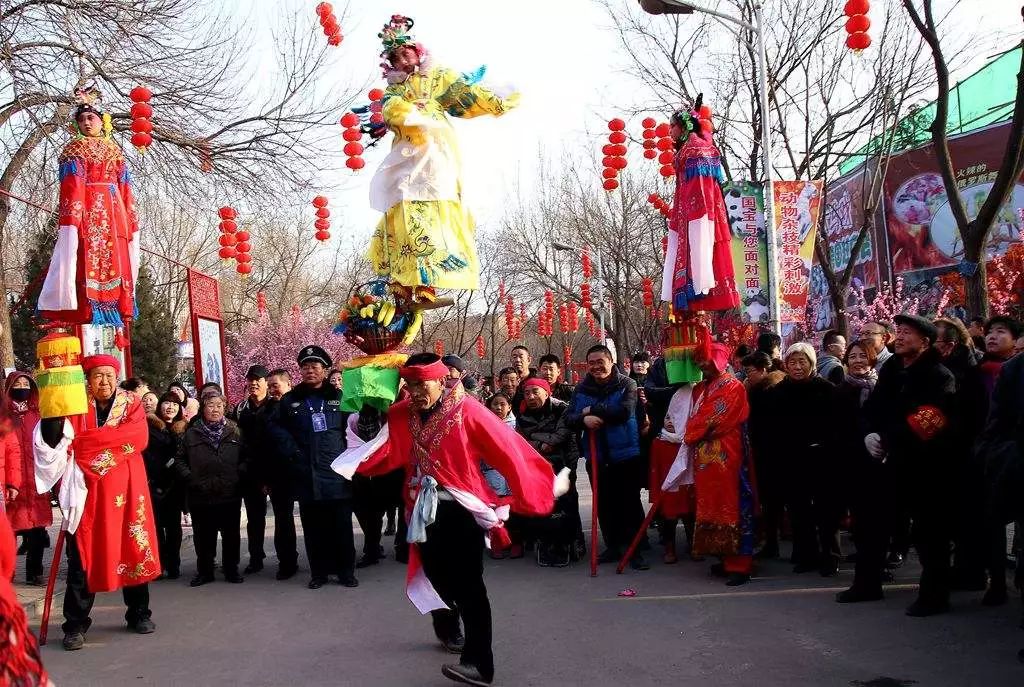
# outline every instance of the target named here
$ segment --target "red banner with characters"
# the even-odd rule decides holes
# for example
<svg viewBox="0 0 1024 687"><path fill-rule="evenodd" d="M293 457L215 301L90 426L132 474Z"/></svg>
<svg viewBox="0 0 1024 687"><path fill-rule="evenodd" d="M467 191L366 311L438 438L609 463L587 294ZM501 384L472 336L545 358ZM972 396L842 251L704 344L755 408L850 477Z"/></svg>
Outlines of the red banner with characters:
<svg viewBox="0 0 1024 687"><path fill-rule="evenodd" d="M893 272L897 274L957 265L963 258L963 244L949 205L932 144L893 157L890 162L885 184L887 224L890 256ZM1006 148L1010 124L1006 123L951 139L950 150L958 186L969 218L975 218L991 188ZM1019 241L1021 225L1019 210L1024 207L1024 185L1018 183L1013 190L1009 200L998 214L989 239L988 255L1002 254L1013 242Z"/></svg>
<svg viewBox="0 0 1024 687"><path fill-rule="evenodd" d="M777 243L780 290L779 299L780 323L804 323L810 287L811 265L822 196L822 181L774 181L774 207L775 229Z"/></svg>
<svg viewBox="0 0 1024 687"><path fill-rule="evenodd" d="M217 280L207 275L190 269L188 273L188 285L190 314L192 326L193 358L195 373L195 382L197 391L205 382L216 382L225 392L226 368L226 351L222 317L219 300L219 288Z"/></svg>

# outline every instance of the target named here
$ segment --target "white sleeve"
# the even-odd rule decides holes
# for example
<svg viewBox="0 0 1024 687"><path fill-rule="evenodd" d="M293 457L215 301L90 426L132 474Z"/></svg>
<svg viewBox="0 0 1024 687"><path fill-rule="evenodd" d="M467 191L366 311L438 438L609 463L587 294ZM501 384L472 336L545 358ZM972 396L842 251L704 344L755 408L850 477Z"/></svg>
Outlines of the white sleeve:
<svg viewBox="0 0 1024 687"><path fill-rule="evenodd" d="M56 447L50 447L43 439L41 433L41 423L37 425L33 433L33 446L36 488L39 494L47 492L60 480L60 487L58 498L60 508L64 517L63 527L72 534L76 531L83 513L88 491L82 471L70 456L70 449L74 434L73 426L65 418L62 438Z"/></svg>
<svg viewBox="0 0 1024 687"><path fill-rule="evenodd" d="M73 225L61 225L58 230L58 237L40 293L38 304L39 310L74 310L78 307L76 286L77 278L78 229Z"/></svg>

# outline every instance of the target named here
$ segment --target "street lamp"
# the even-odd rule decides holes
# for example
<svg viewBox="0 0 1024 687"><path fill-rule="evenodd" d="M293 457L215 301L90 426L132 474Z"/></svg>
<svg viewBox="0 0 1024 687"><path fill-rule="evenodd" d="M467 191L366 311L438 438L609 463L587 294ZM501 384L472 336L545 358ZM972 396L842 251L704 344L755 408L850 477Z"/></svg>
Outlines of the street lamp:
<svg viewBox="0 0 1024 687"><path fill-rule="evenodd" d="M605 296L604 291L601 252L595 251L596 260L595 265L596 269L599 327L603 336L605 333ZM550 245L557 251L563 251L576 253L581 255L586 252L584 249L567 244L551 240ZM604 344L607 342L603 341L600 343Z"/></svg>
<svg viewBox="0 0 1024 687"><path fill-rule="evenodd" d="M758 58L758 86L761 114L763 161L763 174L765 178L764 215L767 249L770 319L777 333L780 333L779 310L779 283L774 226L774 201L771 162L771 145L769 127L768 85L762 7L760 2L753 3L754 19L753 24L728 14L679 0L639 0L640 7L649 14L690 14L697 12L709 15L751 31L756 37L756 46L739 37L756 50Z"/></svg>

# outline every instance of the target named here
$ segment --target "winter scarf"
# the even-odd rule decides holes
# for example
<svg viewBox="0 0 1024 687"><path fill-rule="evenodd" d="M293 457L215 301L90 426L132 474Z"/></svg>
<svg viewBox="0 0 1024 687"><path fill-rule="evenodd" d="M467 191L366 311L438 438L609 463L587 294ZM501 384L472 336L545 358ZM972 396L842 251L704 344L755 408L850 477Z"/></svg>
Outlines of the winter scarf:
<svg viewBox="0 0 1024 687"><path fill-rule="evenodd" d="M223 431L226 425L226 418L222 418L218 421L213 423L209 423L203 419L198 422L198 427L204 439L209 442L211 446L215 448L219 447Z"/></svg>
<svg viewBox="0 0 1024 687"><path fill-rule="evenodd" d="M845 376L845 380L852 386L860 389L859 405L863 406L878 380L878 375L877 371L871 368L864 376L855 376L848 373Z"/></svg>

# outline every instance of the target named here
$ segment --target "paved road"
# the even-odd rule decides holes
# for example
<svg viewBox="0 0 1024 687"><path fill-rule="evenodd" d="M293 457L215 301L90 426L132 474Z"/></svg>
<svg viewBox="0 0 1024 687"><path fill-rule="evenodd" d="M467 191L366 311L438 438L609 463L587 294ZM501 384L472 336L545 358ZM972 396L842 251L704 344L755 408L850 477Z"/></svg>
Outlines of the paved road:
<svg viewBox="0 0 1024 687"><path fill-rule="evenodd" d="M1019 628L1020 598L1000 610L980 607L978 593L957 595L954 613L931 619L908 619L902 611L912 598L913 568L902 571L885 601L849 607L833 603L832 594L849 583L851 571L827 581L814 574L793 576L783 561L767 563L753 583L734 590L707 576L707 564L688 562L620 575L604 565L592 580L583 564L564 569L542 569L527 560L488 561L486 575L495 617L496 685L726 685L730 687L857 686L871 687L1024 685L1024 666L1015 659L1024 637ZM151 596L158 633L140 637L124 632L119 594L100 597L84 651L62 652L59 627L42 655L58 686L124 685L223 685L442 686L452 684L439 675L439 666L450 659L433 642L429 619L420 617L402 594L404 567L390 560L361 572L358 590L333 584L316 591L307 590L305 572L285 583L273 581L273 566L239 586L218 582L195 590L186 586L195 564L187 559L182 580L154 583ZM638 592L635 598L620 598L617 593L628 587Z"/></svg>

